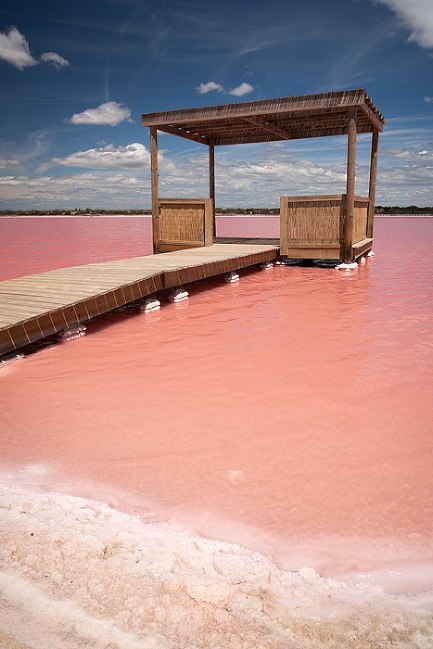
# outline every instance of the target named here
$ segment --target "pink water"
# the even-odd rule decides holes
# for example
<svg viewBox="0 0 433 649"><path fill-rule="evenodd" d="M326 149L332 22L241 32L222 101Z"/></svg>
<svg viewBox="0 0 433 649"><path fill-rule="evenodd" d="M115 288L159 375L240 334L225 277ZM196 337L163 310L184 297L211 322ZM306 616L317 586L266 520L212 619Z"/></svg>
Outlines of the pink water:
<svg viewBox="0 0 433 649"><path fill-rule="evenodd" d="M242 271L239 284L225 284L222 277L189 286L190 300L177 306L164 299L161 311L146 315L130 311L112 314L91 323L86 337L54 346L5 368L0 372L2 412L1 454L5 481L33 489L93 498L144 518L180 523L210 538L224 539L263 552L289 571L308 564L325 576L400 564L426 567L422 579L409 577L410 589L432 589L433 541L432 328L433 302L432 218L380 218L375 223L375 255L354 271L344 272L329 268L279 267ZM2 219L4 278L56 267L147 253L150 247L150 220L141 218L95 219ZM276 236L277 219L220 219L217 232L222 236L244 232Z"/></svg>

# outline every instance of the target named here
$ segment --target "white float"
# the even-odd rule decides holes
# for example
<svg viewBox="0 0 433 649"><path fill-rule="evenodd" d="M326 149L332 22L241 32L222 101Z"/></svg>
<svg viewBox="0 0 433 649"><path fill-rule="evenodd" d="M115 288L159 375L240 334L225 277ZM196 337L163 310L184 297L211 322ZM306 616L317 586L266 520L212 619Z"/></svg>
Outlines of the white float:
<svg viewBox="0 0 433 649"><path fill-rule="evenodd" d="M139 306L141 312L147 313L150 312L155 311L160 309L160 301L156 299L155 295L151 295L141 302Z"/></svg>
<svg viewBox="0 0 433 649"><path fill-rule="evenodd" d="M230 283L238 282L240 278L238 273L234 271L232 271L228 273L225 279L225 282Z"/></svg>
<svg viewBox="0 0 433 649"><path fill-rule="evenodd" d="M169 296L169 301L176 303L180 302L189 298L189 293L182 287L178 287L174 289L173 289L172 293Z"/></svg>
<svg viewBox="0 0 433 649"><path fill-rule="evenodd" d="M86 334L87 327L84 325L79 325L65 329L58 333L58 339L63 342L64 342L79 338Z"/></svg>
<svg viewBox="0 0 433 649"><path fill-rule="evenodd" d="M348 271L357 269L358 268L358 264L357 262L354 262L350 263L342 263L336 266L335 269L340 270Z"/></svg>

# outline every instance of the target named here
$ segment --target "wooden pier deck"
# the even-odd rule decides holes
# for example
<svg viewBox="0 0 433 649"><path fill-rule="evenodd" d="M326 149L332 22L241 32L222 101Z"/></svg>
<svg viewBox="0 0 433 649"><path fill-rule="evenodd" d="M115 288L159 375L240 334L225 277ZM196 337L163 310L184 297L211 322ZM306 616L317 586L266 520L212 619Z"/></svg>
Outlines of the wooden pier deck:
<svg viewBox="0 0 433 649"><path fill-rule="evenodd" d="M275 260L279 255L279 241L266 244L238 244L217 243L211 246L182 250L155 255L54 270L0 282L0 356L10 353L29 344L85 322L92 318L164 289L179 286L260 263Z"/></svg>

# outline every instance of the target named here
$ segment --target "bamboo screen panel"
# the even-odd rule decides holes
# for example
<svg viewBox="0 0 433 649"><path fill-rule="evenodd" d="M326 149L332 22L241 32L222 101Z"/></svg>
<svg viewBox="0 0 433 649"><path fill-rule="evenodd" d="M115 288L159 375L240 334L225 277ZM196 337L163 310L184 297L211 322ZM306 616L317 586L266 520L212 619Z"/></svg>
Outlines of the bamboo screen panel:
<svg viewBox="0 0 433 649"><path fill-rule="evenodd" d="M205 202L175 202L171 200L166 202L160 200L160 224L161 232L160 237L162 241L200 242L204 246L205 236Z"/></svg>
<svg viewBox="0 0 433 649"><path fill-rule="evenodd" d="M367 224L368 202L368 198L355 197L354 213L353 230L353 243L356 243L366 238L367 234Z"/></svg>
<svg viewBox="0 0 433 649"><path fill-rule="evenodd" d="M295 200L288 197L287 230L287 239L290 244L340 244L344 239L344 201L343 196L324 197L318 196Z"/></svg>

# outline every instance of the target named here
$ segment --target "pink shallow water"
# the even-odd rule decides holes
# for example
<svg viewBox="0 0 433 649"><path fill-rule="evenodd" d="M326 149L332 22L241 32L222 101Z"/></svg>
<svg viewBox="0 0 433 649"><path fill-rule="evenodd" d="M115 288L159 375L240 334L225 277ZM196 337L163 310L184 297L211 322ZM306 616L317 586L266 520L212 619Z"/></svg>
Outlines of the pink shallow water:
<svg viewBox="0 0 433 649"><path fill-rule="evenodd" d="M192 520L200 531L266 549L268 536L288 544L292 538L385 538L429 545L433 539L432 346L432 314L433 310L432 253L433 218L376 219L375 255L354 272L339 272L332 268L279 267L242 271L239 284L225 284L222 277L190 286L190 301L175 306L164 299L161 311L144 316L131 311L109 315L90 324L86 337L54 346L1 370L2 431L0 445L5 475L23 484L101 499L129 511L152 512L156 520ZM82 220L40 221L42 246L26 220L15 223L22 250L7 265L6 276L15 262L16 275L41 270L51 259L46 243L57 227L64 233L50 262L65 265L101 260L115 247L116 256L137 255L136 248L149 246L150 220L106 219L118 233L105 238L104 231L92 225L86 232L100 257L78 261L74 233ZM246 218L223 222L224 234L237 234ZM276 222L253 220L268 232Z"/></svg>

